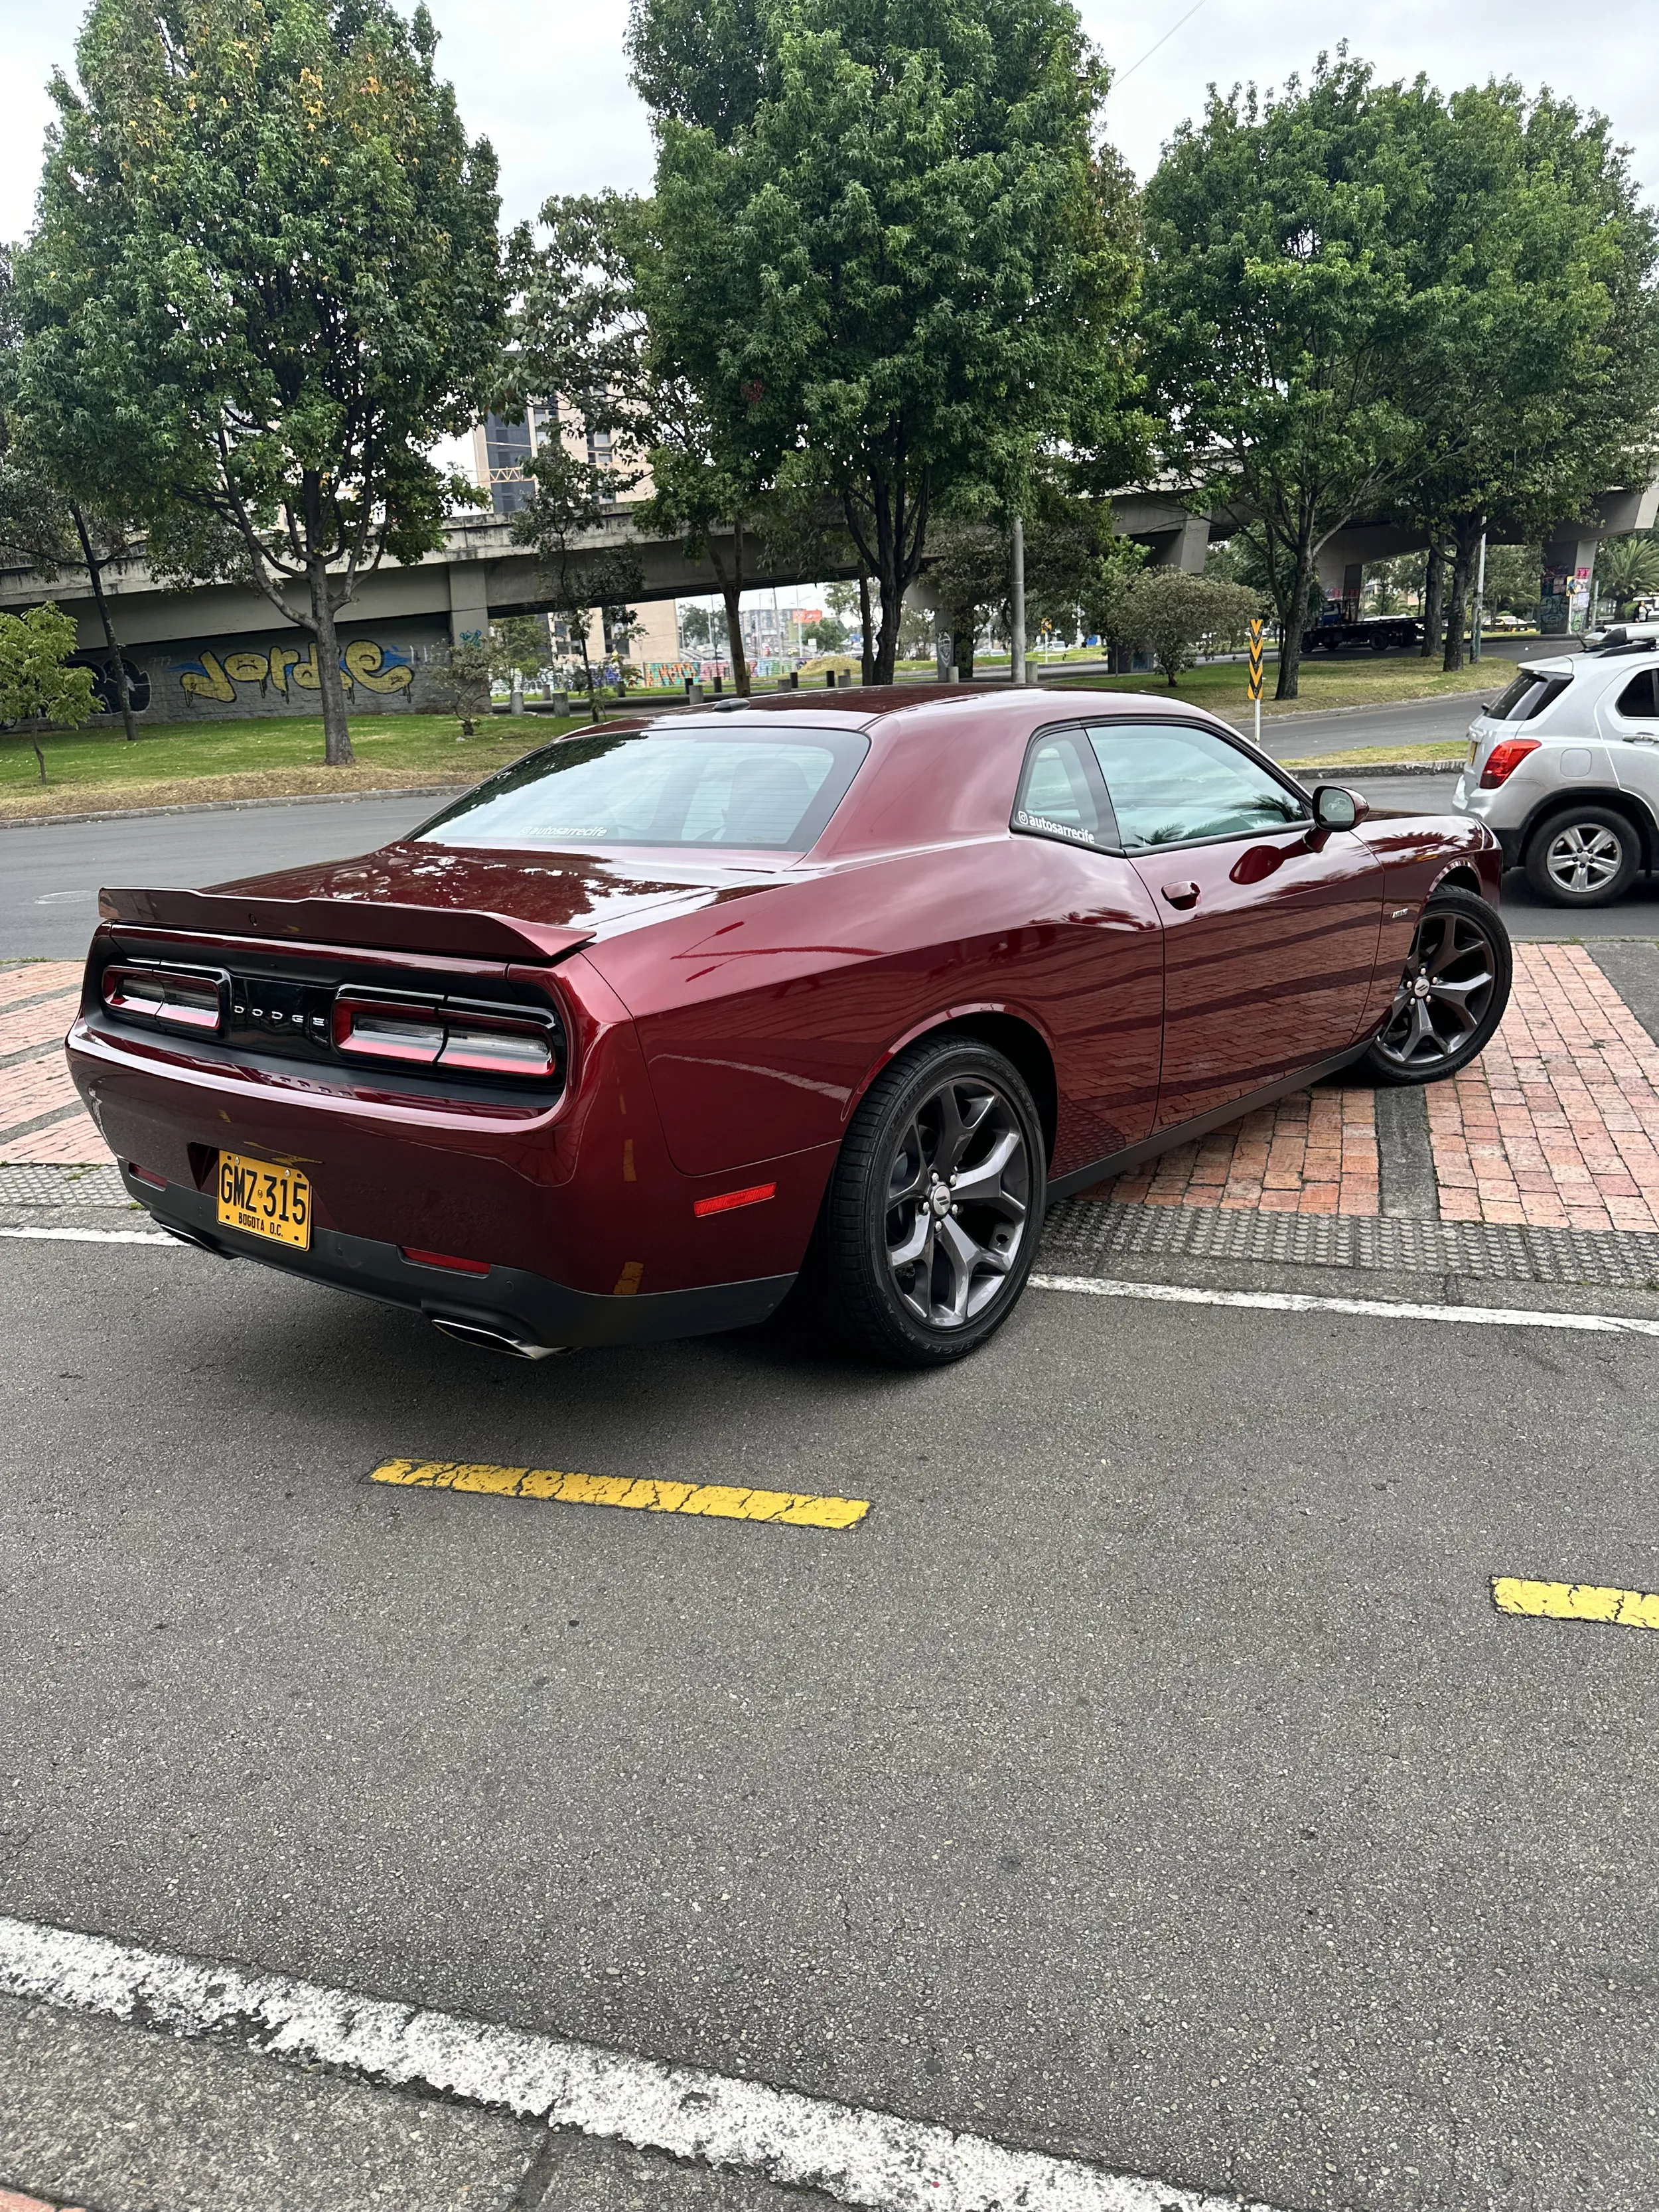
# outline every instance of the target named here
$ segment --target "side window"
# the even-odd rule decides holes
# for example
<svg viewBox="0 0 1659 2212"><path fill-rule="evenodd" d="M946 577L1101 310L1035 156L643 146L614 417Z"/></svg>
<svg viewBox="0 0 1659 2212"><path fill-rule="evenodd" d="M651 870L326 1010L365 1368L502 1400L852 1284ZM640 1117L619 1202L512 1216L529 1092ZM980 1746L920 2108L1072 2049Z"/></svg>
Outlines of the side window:
<svg viewBox="0 0 1659 2212"><path fill-rule="evenodd" d="M1227 836L1246 836L1294 826L1310 818L1305 802L1227 741L1206 731L1179 725L1115 723L1093 726L1088 735L1100 765L1127 852Z"/></svg>
<svg viewBox="0 0 1659 2212"><path fill-rule="evenodd" d="M1034 740L1024 763L1012 823L1013 829L1097 849L1116 849L1119 841L1111 808L1092 750L1081 730L1073 729L1046 732Z"/></svg>
<svg viewBox="0 0 1659 2212"><path fill-rule="evenodd" d="M1650 669L1640 672L1626 685L1616 702L1618 713L1626 719L1648 720L1659 720L1659 698L1655 697L1659 690L1659 672Z"/></svg>

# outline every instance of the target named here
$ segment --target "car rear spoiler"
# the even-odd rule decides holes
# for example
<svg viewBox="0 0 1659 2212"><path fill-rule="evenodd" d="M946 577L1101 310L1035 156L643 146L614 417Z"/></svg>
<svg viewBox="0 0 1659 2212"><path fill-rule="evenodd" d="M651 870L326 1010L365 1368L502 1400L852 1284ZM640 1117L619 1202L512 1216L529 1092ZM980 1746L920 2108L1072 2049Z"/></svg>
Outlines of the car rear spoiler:
<svg viewBox="0 0 1659 2212"><path fill-rule="evenodd" d="M183 890L117 887L100 890L100 918L117 925L174 930L211 937L246 937L496 961L551 963L591 941L593 931L525 921L490 912L338 898L283 899Z"/></svg>

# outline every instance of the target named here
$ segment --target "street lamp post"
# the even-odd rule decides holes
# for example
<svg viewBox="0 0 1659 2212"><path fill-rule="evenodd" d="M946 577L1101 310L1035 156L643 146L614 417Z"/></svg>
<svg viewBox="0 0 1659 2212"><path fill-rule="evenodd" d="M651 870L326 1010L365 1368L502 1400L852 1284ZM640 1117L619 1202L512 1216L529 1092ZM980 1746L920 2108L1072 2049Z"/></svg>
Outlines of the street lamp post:
<svg viewBox="0 0 1659 2212"><path fill-rule="evenodd" d="M1022 685L1026 682L1024 546L1022 516L1017 514L1012 518L1012 534L1011 614L1011 679L1014 684Z"/></svg>
<svg viewBox="0 0 1659 2212"><path fill-rule="evenodd" d="M1478 551L1477 571L1472 611L1470 658L1472 663L1479 662L1482 656L1482 639L1484 609L1484 585L1487 544L1487 534L1483 527Z"/></svg>

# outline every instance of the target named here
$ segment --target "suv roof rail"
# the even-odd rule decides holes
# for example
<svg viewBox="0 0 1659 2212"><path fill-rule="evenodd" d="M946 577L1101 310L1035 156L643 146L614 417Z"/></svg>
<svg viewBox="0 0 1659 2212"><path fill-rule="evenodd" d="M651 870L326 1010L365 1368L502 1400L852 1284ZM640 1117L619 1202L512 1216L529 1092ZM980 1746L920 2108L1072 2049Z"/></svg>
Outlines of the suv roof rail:
<svg viewBox="0 0 1659 2212"><path fill-rule="evenodd" d="M1606 655L1645 651L1659 648L1659 622L1642 622L1613 625L1594 637L1586 637L1584 647L1586 652Z"/></svg>

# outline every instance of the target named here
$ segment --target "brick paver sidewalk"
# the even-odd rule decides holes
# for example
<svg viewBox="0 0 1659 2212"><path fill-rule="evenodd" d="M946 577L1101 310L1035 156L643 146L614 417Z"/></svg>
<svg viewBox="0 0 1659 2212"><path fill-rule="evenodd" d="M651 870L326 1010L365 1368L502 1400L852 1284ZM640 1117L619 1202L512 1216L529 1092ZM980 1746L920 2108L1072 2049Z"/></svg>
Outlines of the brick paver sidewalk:
<svg viewBox="0 0 1659 2212"><path fill-rule="evenodd" d="M1430 1086L1425 1095L1441 1220L1597 1230L1659 1231L1659 1049L1582 945L1525 943L1516 947L1515 992L1502 1030L1481 1059L1451 1083ZM1376 1216L1379 1210L1379 1167L1373 1091L1346 1084L1302 1092L1088 1194L1119 1204L1268 1212ZM77 1003L81 964L60 961L0 969L0 1164L106 1163L108 1153L68 1079L59 1042Z"/></svg>

